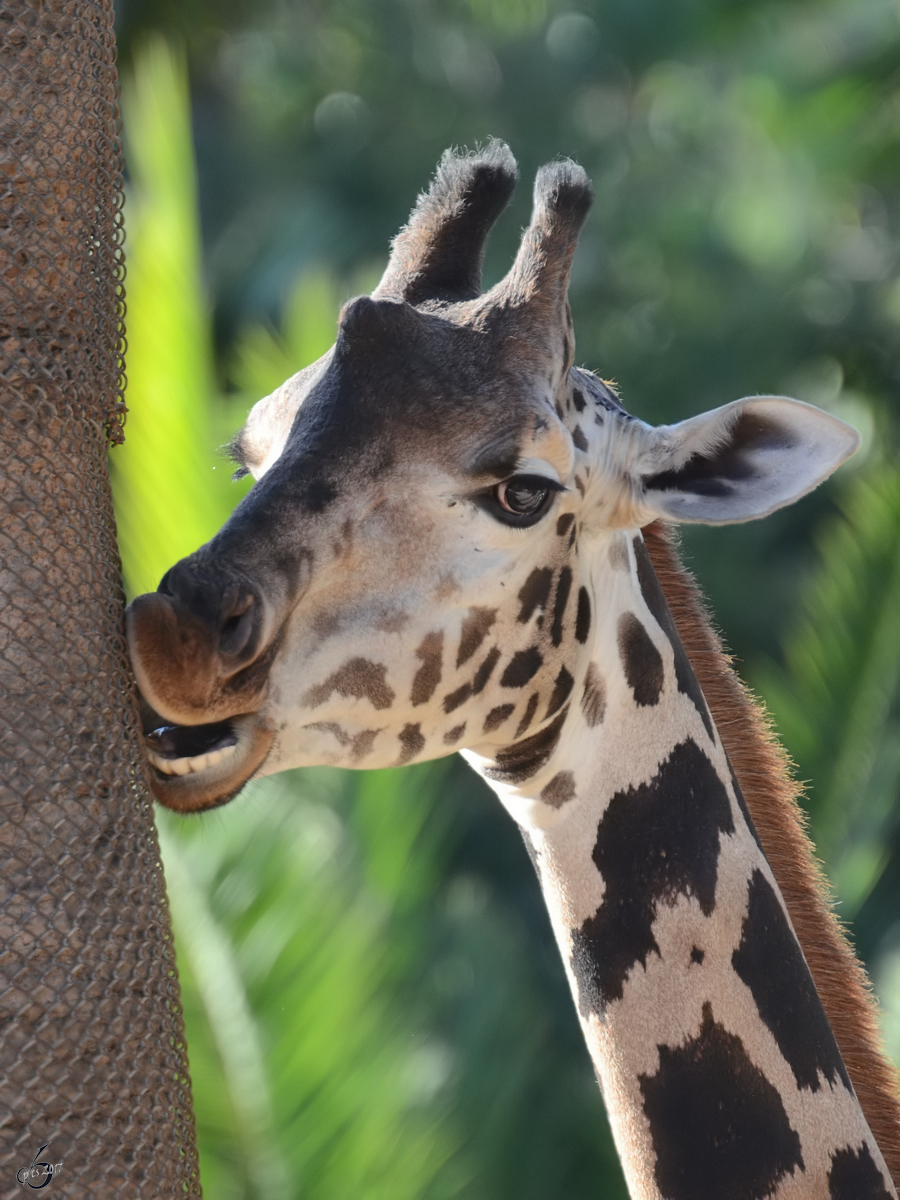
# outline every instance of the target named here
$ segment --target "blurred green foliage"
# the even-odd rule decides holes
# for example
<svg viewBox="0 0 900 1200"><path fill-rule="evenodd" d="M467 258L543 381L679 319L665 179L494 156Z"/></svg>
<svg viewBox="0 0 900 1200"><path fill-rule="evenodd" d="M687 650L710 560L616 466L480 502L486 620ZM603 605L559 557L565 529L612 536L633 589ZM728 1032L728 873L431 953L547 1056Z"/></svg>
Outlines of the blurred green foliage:
<svg viewBox="0 0 900 1200"><path fill-rule="evenodd" d="M131 595L153 589L171 564L210 538L239 496L226 490L229 471L214 452L227 427L222 405L214 403L214 370L207 306L203 290L195 172L184 67L160 39L147 45L140 69L125 81L123 100L130 182L127 204L129 435L120 455L111 458L125 582Z"/></svg>
<svg viewBox="0 0 900 1200"><path fill-rule="evenodd" d="M243 491L218 453L253 402L330 345L339 303L373 284L393 236L446 145L503 135L520 158L524 182L488 253L487 281L502 275L528 211L529 181L537 164L562 152L581 160L597 183L598 200L579 249L572 291L580 360L618 380L630 410L652 421L674 420L749 392L788 392L845 416L864 432L864 451L827 488L763 523L686 534L686 548L749 679L764 696L805 781L812 830L884 1006L887 1043L900 1061L900 496L897 467L900 365L900 22L894 0L603 0L336 0L122 0L119 10L128 159L128 441L111 458L128 590L152 589L165 569L215 531ZM532 869L501 807L457 761L395 774L295 773L257 784L229 808L196 820L160 819L181 964L207 1196L567 1197L625 1194ZM161 32L184 48L183 58L149 35Z"/></svg>
<svg viewBox="0 0 900 1200"><path fill-rule="evenodd" d="M409 803L416 784L384 771L363 782L370 804L411 834L405 847L381 834L364 838L346 809L347 789L337 775L285 776L252 789L239 811L210 833L202 823L161 822L162 842L182 972L206 1194L210 1196L320 1197L341 1200L348 1195L399 1200L458 1194L458 1169L446 1166L461 1139L437 1098L451 1069L450 1050L397 1002L409 956L408 932L393 914L432 898L428 848L416 834L429 806ZM416 852L407 872L406 849Z"/></svg>

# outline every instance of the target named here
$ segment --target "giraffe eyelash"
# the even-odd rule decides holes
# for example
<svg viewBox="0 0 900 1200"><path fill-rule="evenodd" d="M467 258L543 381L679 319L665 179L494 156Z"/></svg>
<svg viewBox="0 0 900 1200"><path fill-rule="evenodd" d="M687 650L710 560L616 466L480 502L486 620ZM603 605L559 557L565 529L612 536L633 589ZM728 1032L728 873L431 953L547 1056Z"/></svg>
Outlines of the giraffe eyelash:
<svg viewBox="0 0 900 1200"><path fill-rule="evenodd" d="M250 474L250 469L247 463L242 441L244 432L242 427L226 445L221 448L221 453L235 464L236 468L232 475L232 481L238 481Z"/></svg>

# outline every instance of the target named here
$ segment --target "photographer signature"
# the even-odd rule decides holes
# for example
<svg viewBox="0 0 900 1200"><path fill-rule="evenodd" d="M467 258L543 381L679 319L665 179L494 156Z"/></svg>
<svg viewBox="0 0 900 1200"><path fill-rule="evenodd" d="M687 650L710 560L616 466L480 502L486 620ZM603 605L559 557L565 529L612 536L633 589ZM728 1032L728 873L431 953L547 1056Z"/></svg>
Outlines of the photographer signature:
<svg viewBox="0 0 900 1200"><path fill-rule="evenodd" d="M17 1172L16 1177L18 1183L25 1185L34 1190L38 1190L48 1185L54 1176L62 1170L63 1163L38 1162L38 1157L48 1148L49 1143L40 1147L34 1158L30 1167L22 1168ZM43 1182L35 1183L31 1182L32 1179L39 1179Z"/></svg>

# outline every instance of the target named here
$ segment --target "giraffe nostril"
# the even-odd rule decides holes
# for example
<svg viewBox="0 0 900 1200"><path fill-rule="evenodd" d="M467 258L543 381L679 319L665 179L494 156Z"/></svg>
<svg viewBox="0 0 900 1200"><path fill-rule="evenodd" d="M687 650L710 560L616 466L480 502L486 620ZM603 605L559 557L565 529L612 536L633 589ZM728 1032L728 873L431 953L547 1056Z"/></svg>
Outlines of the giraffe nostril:
<svg viewBox="0 0 900 1200"><path fill-rule="evenodd" d="M244 594L222 615L219 627L219 649L222 654L233 657L245 651L255 631L257 624L257 607L253 596Z"/></svg>

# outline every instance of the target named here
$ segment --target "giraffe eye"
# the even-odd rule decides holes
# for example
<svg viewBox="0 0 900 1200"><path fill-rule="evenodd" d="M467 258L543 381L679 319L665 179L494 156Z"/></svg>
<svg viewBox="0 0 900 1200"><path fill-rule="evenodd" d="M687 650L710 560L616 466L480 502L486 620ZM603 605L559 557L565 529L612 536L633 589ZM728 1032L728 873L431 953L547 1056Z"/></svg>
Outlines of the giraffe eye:
<svg viewBox="0 0 900 1200"><path fill-rule="evenodd" d="M537 522L549 508L554 494L559 491L564 490L560 484L540 476L530 475L517 475L495 486L490 492L491 510L494 516L505 523L519 527L529 526Z"/></svg>

